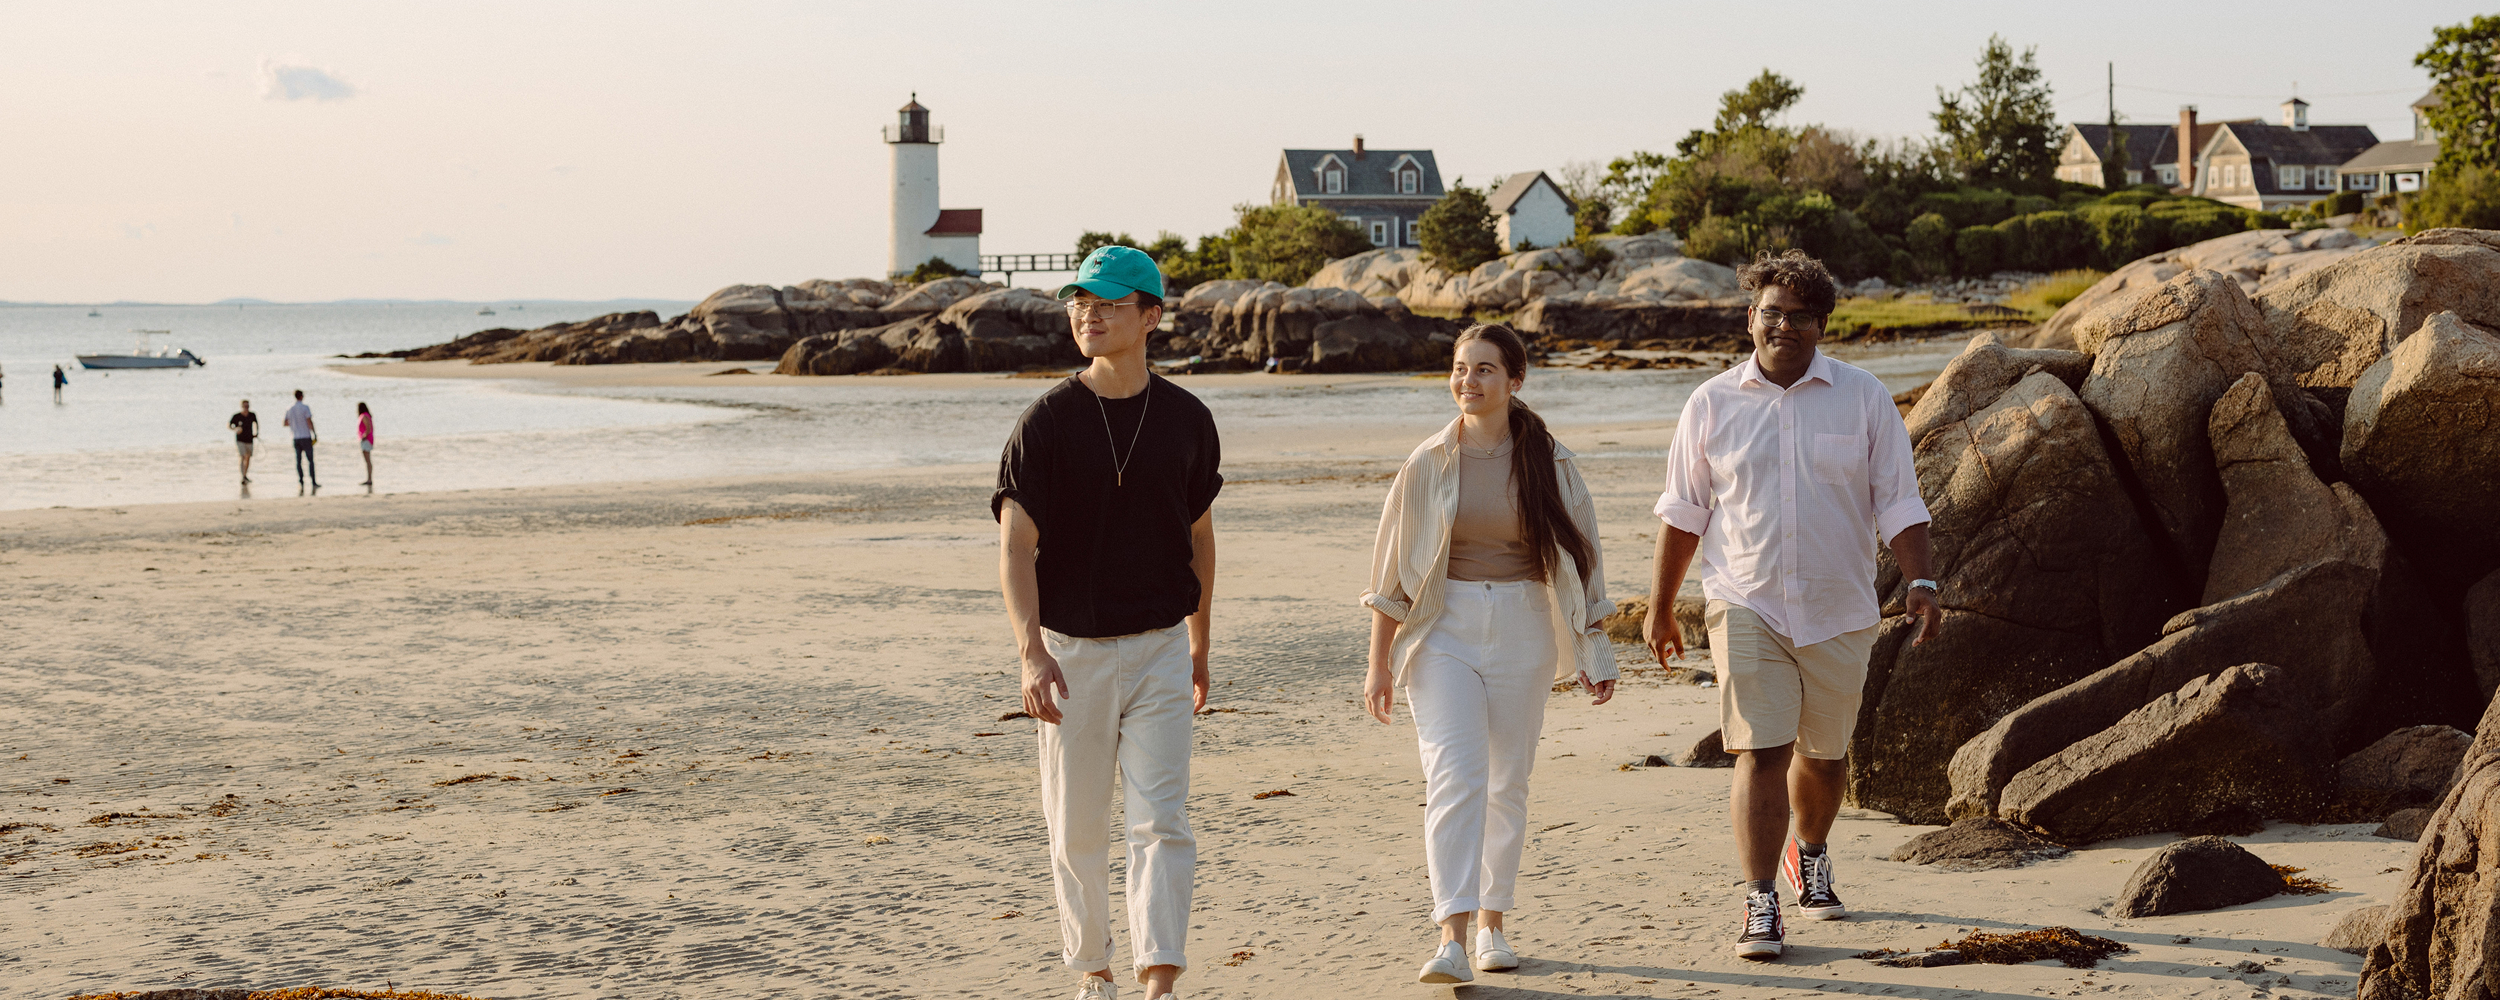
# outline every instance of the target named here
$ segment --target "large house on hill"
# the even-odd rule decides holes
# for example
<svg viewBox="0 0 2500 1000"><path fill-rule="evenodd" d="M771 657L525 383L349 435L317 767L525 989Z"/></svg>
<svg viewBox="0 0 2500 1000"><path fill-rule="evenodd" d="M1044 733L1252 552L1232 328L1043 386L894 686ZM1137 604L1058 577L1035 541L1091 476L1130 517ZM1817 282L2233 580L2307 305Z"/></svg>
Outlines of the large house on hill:
<svg viewBox="0 0 2500 1000"><path fill-rule="evenodd" d="M2425 112L2440 102L2434 90L2412 104L2414 134L2410 139L2380 142L2341 168L2350 189L2387 193L2409 193L2419 190L2438 158L2440 147L2438 135L2425 119Z"/></svg>
<svg viewBox="0 0 2500 1000"><path fill-rule="evenodd" d="M1326 207L1357 225L1376 247L1417 247L1419 216L1445 193L1432 150L1368 150L1359 134L1348 149L1283 149L1271 194L1271 204Z"/></svg>
<svg viewBox="0 0 2500 1000"><path fill-rule="evenodd" d="M2355 162L2381 144L2369 127L2360 125L2310 125L2305 101L2294 98L2283 103L2280 123L2249 119L2199 123L2194 105L2182 107L2178 125L2119 125L2128 140L2127 183L2160 183L2174 189L2257 211L2278 211L2308 205L2340 190L2377 191L2379 183ZM2069 125L2057 170L2058 179L2090 184L2102 184L2101 164L2111 155L2110 126L2096 122ZM2189 155L2181 162L2182 136Z"/></svg>

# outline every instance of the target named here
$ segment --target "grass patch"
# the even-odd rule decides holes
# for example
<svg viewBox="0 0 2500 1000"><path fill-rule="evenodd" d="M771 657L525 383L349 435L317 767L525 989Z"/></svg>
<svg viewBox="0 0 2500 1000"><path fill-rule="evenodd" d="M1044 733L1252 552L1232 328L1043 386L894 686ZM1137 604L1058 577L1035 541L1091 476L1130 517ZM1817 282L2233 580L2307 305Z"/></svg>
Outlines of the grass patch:
<svg viewBox="0 0 2500 1000"><path fill-rule="evenodd" d="M1964 329L2004 325L2023 317L2004 315L2002 311L1982 308L1981 312L1959 303L1944 303L1908 298L1881 300L1854 298L1840 302L1825 326L1824 338L1839 341L1890 337L1908 333Z"/></svg>
<svg viewBox="0 0 2500 1000"><path fill-rule="evenodd" d="M2042 280L2034 282L2009 296L2008 305L2043 321L2104 278L2107 273L2088 269L2059 271Z"/></svg>

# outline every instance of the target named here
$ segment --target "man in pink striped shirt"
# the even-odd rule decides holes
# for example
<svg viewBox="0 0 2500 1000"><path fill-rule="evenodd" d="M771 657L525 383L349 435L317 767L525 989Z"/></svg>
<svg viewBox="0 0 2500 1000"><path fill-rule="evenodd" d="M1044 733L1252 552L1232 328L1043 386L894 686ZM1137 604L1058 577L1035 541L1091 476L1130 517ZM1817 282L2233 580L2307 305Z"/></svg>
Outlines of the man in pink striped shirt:
<svg viewBox="0 0 2500 1000"><path fill-rule="evenodd" d="M1888 541L1909 585L1906 608L1923 620L1916 643L1936 635L1942 616L1930 570L1927 510L1919 494L1911 443L1890 394L1872 373L1818 354L1817 343L1836 301L1835 281L1821 263L1795 250L1761 257L1740 271L1740 286L1754 295L1747 322L1756 347L1751 358L1699 386L1685 405L1670 448L1666 484L1654 510L1666 523L1659 537L1646 638L1661 662L1683 653L1682 637L1667 613L1693 559L1700 554L1712 658L1719 676L1721 730L1726 749L1737 756L1730 807L1746 889L1738 955L1759 961L1777 958L1784 948L1784 922L1772 871L1785 876L1806 919L1845 918L1826 845L1846 784L1844 756L1855 725L1870 652L1882 617L1875 587L1877 541Z"/></svg>

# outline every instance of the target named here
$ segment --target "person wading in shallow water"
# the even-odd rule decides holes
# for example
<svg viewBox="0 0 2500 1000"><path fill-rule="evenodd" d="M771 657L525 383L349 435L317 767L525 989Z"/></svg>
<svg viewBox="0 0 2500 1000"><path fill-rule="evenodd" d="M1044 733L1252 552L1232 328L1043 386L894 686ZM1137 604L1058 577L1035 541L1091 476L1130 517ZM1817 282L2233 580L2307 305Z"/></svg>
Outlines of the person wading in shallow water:
<svg viewBox="0 0 2500 1000"><path fill-rule="evenodd" d="M1169 996L1186 960L1197 847L1185 814L1194 713L1206 705L1215 548L1211 505L1221 487L1219 437L1210 413L1194 396L1149 371L1145 345L1161 319L1163 279L1152 258L1134 248L1110 245L1089 255L1074 281L1060 289L1077 347L1091 365L1043 394L1020 418L1003 452L992 508L1001 526L1001 584L1020 659L1024 708L1039 722L1040 781L1066 965L1080 973L1079 1000L1115 1000L1118 986L1110 971L1108 833L1114 779L1125 791L1128 909L1133 964L1149 998Z"/></svg>
<svg viewBox="0 0 2500 1000"><path fill-rule="evenodd" d="M359 485L372 486L373 479L374 421L366 403L359 401L356 405L358 416L357 431L360 449L366 470L366 479Z"/></svg>
<svg viewBox="0 0 2500 1000"><path fill-rule="evenodd" d="M1658 540L1645 639L1661 664L1685 651L1670 608L1696 552L1702 557L1711 654L1721 682L1720 719L1725 748L1738 756L1731 795L1732 821L1745 886L1737 953L1747 959L1774 960L1784 951L1784 920L1773 871L1796 892L1800 916L1824 921L1846 917L1826 842L1843 796L1848 748L1881 612L1875 588L1877 540L1888 542L1906 581L1906 609L1922 619L1917 644L1936 636L1942 622L1937 583L1930 579L1928 521L1904 424L1881 380L1859 368L1822 356L1816 346L1837 298L1834 281L1822 263L1793 250L1781 256L1763 254L1740 271L1740 287L1755 296L1748 313L1753 357L1704 383L1688 398L1671 441L1665 488L1653 511L1667 523Z"/></svg>
<svg viewBox="0 0 2500 1000"><path fill-rule="evenodd" d="M282 418L291 433L300 488L305 482L309 471L311 487L316 490L320 487L313 450L317 437L310 408L304 403L302 390L294 390L295 403L283 414Z"/></svg>
<svg viewBox="0 0 2500 1000"><path fill-rule="evenodd" d="M241 482L248 485L251 481L248 474L257 436L258 416L252 412L248 400L241 400L239 411L229 418L228 426L234 432L240 465Z"/></svg>
<svg viewBox="0 0 2500 1000"><path fill-rule="evenodd" d="M1567 449L1516 396L1529 364L1523 340L1506 326L1479 324L1457 337L1449 388L1460 415L1410 454L1389 490L1376 540L1371 585L1360 601L1373 610L1364 703L1377 720L1390 724L1396 687L1405 688L1426 776L1425 853L1439 945L1417 975L1426 984L1472 982L1466 943L1470 918L1482 918L1474 939L1474 969L1500 972L1521 964L1503 933L1525 844L1528 786L1551 684L1575 677L1601 706L1611 698L1618 678L1610 641L1596 625L1616 608L1606 598L1594 503Z"/></svg>

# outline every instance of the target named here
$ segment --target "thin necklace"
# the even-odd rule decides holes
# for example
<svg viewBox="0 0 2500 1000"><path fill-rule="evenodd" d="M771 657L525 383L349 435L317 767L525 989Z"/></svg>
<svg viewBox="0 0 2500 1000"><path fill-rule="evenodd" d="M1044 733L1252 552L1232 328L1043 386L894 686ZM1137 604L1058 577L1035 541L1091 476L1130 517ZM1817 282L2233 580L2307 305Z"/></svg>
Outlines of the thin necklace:
<svg viewBox="0 0 2500 1000"><path fill-rule="evenodd" d="M1103 418L1107 442L1111 449L1115 464L1115 486L1124 486L1124 468L1134 456L1134 450L1151 404L1152 381L1150 375L1148 384L1143 391L1146 398L1141 405L1141 412L1126 456L1122 456L1108 420L1107 407L1099 393L1093 394Z"/></svg>

